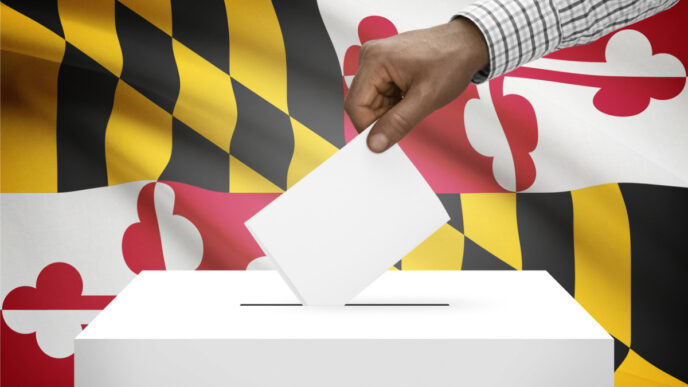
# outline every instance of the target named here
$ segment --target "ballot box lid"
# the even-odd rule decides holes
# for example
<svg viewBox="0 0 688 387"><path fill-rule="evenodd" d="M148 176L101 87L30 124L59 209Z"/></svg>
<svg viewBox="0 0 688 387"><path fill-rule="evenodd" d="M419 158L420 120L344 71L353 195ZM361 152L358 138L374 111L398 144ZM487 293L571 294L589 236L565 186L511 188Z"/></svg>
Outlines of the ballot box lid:
<svg viewBox="0 0 688 387"><path fill-rule="evenodd" d="M388 271L345 306L302 306L276 271L143 271L78 335L77 340L104 339L381 339L612 339L601 326L545 271Z"/></svg>

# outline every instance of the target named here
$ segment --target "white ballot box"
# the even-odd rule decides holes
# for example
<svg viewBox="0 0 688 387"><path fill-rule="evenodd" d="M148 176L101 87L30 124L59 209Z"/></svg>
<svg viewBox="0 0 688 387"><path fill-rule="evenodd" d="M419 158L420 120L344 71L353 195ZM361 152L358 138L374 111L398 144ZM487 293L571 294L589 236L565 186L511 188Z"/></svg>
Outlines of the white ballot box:
<svg viewBox="0 0 688 387"><path fill-rule="evenodd" d="M412 386L613 387L613 340L593 318L546 272L491 271L387 272L345 306L302 306L276 271L161 271L141 273L97 316L75 340L75 384L82 387L115 386L294 386L305 387L338 386Z"/></svg>

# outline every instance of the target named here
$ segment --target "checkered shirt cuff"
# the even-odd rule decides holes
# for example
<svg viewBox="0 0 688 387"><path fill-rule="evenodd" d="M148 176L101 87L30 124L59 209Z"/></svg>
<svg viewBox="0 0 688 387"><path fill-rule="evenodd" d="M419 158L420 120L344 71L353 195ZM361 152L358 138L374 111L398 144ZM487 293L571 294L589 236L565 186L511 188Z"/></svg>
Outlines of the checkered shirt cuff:
<svg viewBox="0 0 688 387"><path fill-rule="evenodd" d="M486 68L478 72L471 80L475 83L480 83L506 73L525 63L538 58L554 50L559 44L561 37L559 27L557 11L552 1L524 0L479 0L458 13L455 17L462 16L472 21L482 32L488 45L490 63Z"/></svg>

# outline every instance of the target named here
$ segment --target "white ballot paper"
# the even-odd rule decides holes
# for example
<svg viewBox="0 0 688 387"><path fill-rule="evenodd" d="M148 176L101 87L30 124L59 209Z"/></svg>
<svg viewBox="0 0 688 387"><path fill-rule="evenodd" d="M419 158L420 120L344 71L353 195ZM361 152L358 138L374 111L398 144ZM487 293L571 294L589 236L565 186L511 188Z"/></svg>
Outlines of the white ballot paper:
<svg viewBox="0 0 688 387"><path fill-rule="evenodd" d="M369 128L251 218L245 224L266 255L270 257L287 283L305 305L343 305L351 299L449 220L449 216L439 199L399 146L395 145L382 154L376 154L369 150L366 144Z"/></svg>

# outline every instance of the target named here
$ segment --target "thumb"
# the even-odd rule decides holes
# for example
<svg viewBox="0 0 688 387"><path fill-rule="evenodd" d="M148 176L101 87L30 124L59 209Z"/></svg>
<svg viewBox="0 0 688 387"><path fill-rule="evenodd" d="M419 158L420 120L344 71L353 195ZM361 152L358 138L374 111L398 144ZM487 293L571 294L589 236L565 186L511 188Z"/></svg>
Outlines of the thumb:
<svg viewBox="0 0 688 387"><path fill-rule="evenodd" d="M372 128L367 140L368 147L374 152L379 153L383 152L399 141L419 123L424 118L432 111L426 99L421 97L420 93L410 90L399 102L380 117Z"/></svg>

